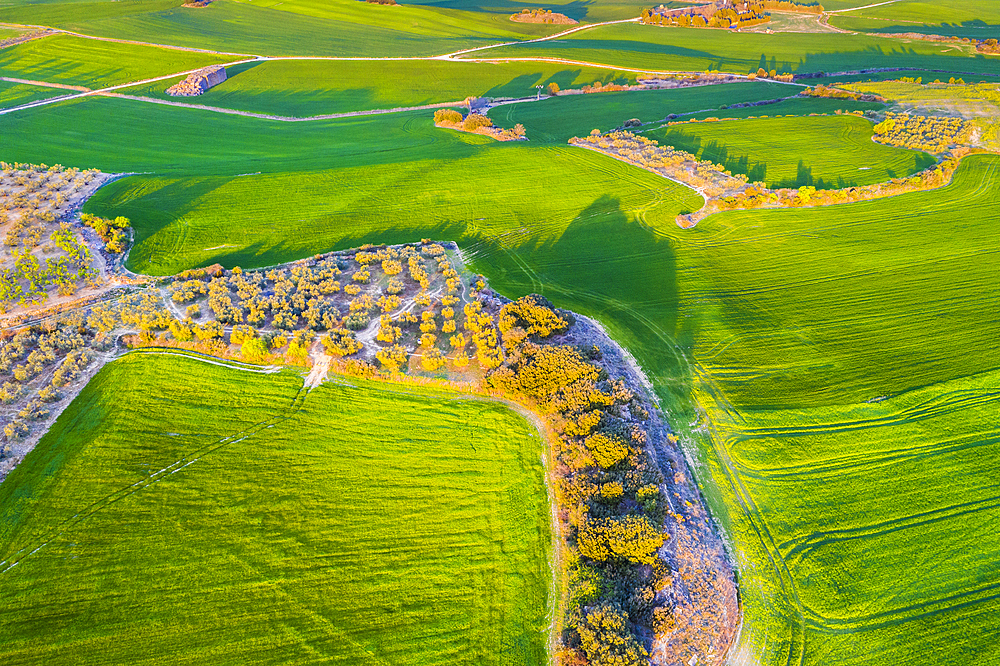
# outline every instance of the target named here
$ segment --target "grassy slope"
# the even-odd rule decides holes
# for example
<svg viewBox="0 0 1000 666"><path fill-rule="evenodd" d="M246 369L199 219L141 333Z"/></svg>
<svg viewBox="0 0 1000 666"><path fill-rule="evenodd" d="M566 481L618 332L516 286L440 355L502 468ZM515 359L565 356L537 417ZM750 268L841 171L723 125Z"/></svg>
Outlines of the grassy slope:
<svg viewBox="0 0 1000 666"><path fill-rule="evenodd" d="M864 35L852 35L833 33L735 33L722 30L647 26L636 24L624 24L599 27L558 40L497 48L475 53L474 57L554 57L626 67L687 71L717 70L738 73L755 71L766 62L767 69L797 73L845 71L882 67L911 67L969 72L996 73L996 60L983 57L968 58L969 47L942 53L940 44L918 41L901 41Z"/></svg>
<svg viewBox="0 0 1000 666"><path fill-rule="evenodd" d="M637 117L644 122L652 122L663 119L670 113L694 111L736 103L773 99L797 93L799 89L776 83L740 83L670 90L606 93L562 96L542 101L505 105L491 109L489 115L497 124L508 128L520 122L525 126L529 140L550 143L565 143L571 136L584 136L596 128L606 131L619 127L628 119Z"/></svg>
<svg viewBox="0 0 1000 666"><path fill-rule="evenodd" d="M525 421L499 405L462 400L455 394L367 384L326 384L307 395L299 412L289 407L303 381L292 373L253 375L180 358L131 356L104 369L0 490L0 560L58 530L42 549L0 577L0 653L5 663L222 663L445 664L544 664L547 589L548 513L536 432ZM92 512L93 502L220 438L267 419L276 425L207 453L177 473ZM87 509L84 519L63 523Z"/></svg>
<svg viewBox="0 0 1000 666"><path fill-rule="evenodd" d="M603 82L635 82L635 73L624 74L613 70L540 63L510 63L506 64L427 61L390 61L379 64L379 76L370 76L372 63L348 61L268 61L235 65L227 69L230 79L199 97L196 103L255 112L296 116L305 116L375 109L385 109L462 100L469 96L524 97L537 94L536 86L555 82L562 88L578 87L599 80ZM128 89L126 93L170 99L163 91L174 81L165 81Z"/></svg>
<svg viewBox="0 0 1000 666"><path fill-rule="evenodd" d="M864 401L923 388L940 395L987 386L997 359L995 242L998 158L971 157L948 189L889 200L820 209L728 213L683 232L673 225L673 214L698 200L659 178L591 153L529 144L507 145L431 129L425 115L397 116L374 124L384 143L365 135L360 121L334 151L332 134L311 157L332 167L307 177L279 172L295 161L294 148L252 165L279 171L257 177L182 177L183 159L205 161L210 169L227 169L244 155L218 150L230 140L215 122L201 134L211 142L187 146L188 154L168 161L154 150L117 154L114 127L127 126L126 107L110 100L95 103L96 113L79 126L101 128L88 135L93 159L138 170L171 168L177 176L130 177L107 188L91 203L91 211L132 216L146 244L145 266L166 271L219 259L248 265L273 263L330 247L431 236L459 239L475 267L509 296L538 290L565 307L596 316L634 353L661 393L675 426L685 429L697 422L690 410L692 396L709 409L718 439L701 440L704 486L737 545L746 612L745 648L769 661L805 650L805 663L869 663L960 664L992 630L996 608L988 601L912 619L891 598L910 583L909 598L931 603L969 590L969 575L945 566L929 574L908 566L918 549L933 543L943 564L986 537L973 522L953 531L945 520L892 532L910 540L864 562L846 551L816 550L815 560L771 569L796 547L781 540L838 528L823 512L879 488L870 476L824 477L823 502L801 499L777 472L760 480L736 466L776 467L783 462L768 457L766 440L741 443L775 429L740 432L750 422L789 423L787 446L816 462L839 453L813 445L811 424L835 424L836 443L870 472L893 441L913 439ZM84 157L56 137L49 143L14 141L5 159ZM970 442L987 442L994 420L961 402L951 412ZM911 488L927 491L921 506L928 506L952 479L920 465L910 468ZM46 136L31 127L59 127L68 104L9 126L8 137ZM878 500L853 516L849 528L899 519L899 504ZM989 482L973 468L960 481L974 498ZM930 423L920 435L934 448L951 436ZM856 565L863 565L871 586L848 594L846 586L859 584ZM904 411L913 395L880 404L886 410ZM738 506L741 500L760 508L749 521ZM238 245L227 254L201 250L225 243ZM986 571L997 561L989 549L982 551ZM927 629L917 655L911 636ZM354 138L371 146L366 154L352 148ZM857 426L842 418L845 412L860 414ZM803 623L796 598L811 612ZM830 598L831 585L845 594Z"/></svg>
<svg viewBox="0 0 1000 666"><path fill-rule="evenodd" d="M229 57L136 45L106 42L66 35L56 35L27 42L0 51L0 75L31 80L99 88L194 69L200 67L233 60Z"/></svg>
<svg viewBox="0 0 1000 666"><path fill-rule="evenodd" d="M976 39L1000 38L1000 21L998 17L996 3L991 0L904 0L890 4L862 9L831 16L830 24L843 29L890 33L912 32L978 38Z"/></svg>
<svg viewBox="0 0 1000 666"><path fill-rule="evenodd" d="M61 95L72 94L74 91L42 87L31 85L0 81L0 108L7 108Z"/></svg>
<svg viewBox="0 0 1000 666"><path fill-rule="evenodd" d="M700 224L681 256L690 282L681 311L690 315L691 351L698 364L697 397L709 411L720 459L733 461L728 474L716 467L716 483L730 489L724 502L735 507L734 489L760 513L737 529L736 542L766 544L746 561L768 560L765 552L782 564L784 575L767 582L751 574L742 579L748 605L753 606L754 586L762 582L762 602L775 609L785 604L787 635L808 664L965 664L970 655L990 655L998 607L990 572L1000 557L992 531L996 510L994 478L984 465L997 447L998 309L996 248L990 237L999 217L991 202L1000 194L1000 157L968 158L949 187L890 200L823 209L727 213ZM749 629L756 636L779 636L781 621Z"/></svg>
<svg viewBox="0 0 1000 666"><path fill-rule="evenodd" d="M678 125L647 132L646 136L666 145L671 145L724 165L733 172L748 175L752 181L764 181L771 187L795 187L813 185L820 189L865 185L910 175L935 163L934 158L925 153L886 146L872 141L872 124L867 120L851 116L776 118Z"/></svg>
<svg viewBox="0 0 1000 666"><path fill-rule="evenodd" d="M217 50L272 55L375 56L427 56L475 46L535 37L559 32L560 26L516 23L509 20L509 15L415 6L388 7L347 0L292 0L277 7L275 2L249 4L227 0L217 0L207 7L199 9L183 8L171 0L131 0L125 5L109 2L86 2L15 5L0 9L0 20L48 25L92 35Z"/></svg>

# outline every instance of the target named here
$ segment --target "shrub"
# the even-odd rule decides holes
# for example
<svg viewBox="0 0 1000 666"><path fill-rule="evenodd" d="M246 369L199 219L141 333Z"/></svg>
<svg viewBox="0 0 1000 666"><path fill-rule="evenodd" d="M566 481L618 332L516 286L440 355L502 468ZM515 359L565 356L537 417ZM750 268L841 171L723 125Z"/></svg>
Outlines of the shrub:
<svg viewBox="0 0 1000 666"><path fill-rule="evenodd" d="M592 666L645 666L648 662L648 654L631 633L627 615L620 607L613 605L602 605L590 611L576 626L582 648Z"/></svg>
<svg viewBox="0 0 1000 666"><path fill-rule="evenodd" d="M248 360L253 361L258 361L264 359L267 355L267 344L262 338L246 338L241 347L241 355Z"/></svg>
<svg viewBox="0 0 1000 666"><path fill-rule="evenodd" d="M585 446L596 463L604 468L610 468L627 458L629 454L629 448L626 442L616 435L599 432L588 437L585 442Z"/></svg>
<svg viewBox="0 0 1000 666"><path fill-rule="evenodd" d="M606 518L588 521L578 534L577 543L581 554L595 561L604 561L619 559L639 564L653 564L656 560L657 552L666 538L648 518L630 515L619 518Z"/></svg>
<svg viewBox="0 0 1000 666"><path fill-rule="evenodd" d="M362 349L362 344L357 340L353 331L342 328L338 328L330 331L328 335L323 337L321 341L326 350L331 354L340 357L353 355Z"/></svg>
<svg viewBox="0 0 1000 666"><path fill-rule="evenodd" d="M435 124L462 124L463 118L461 113L452 109L438 109L434 115Z"/></svg>
<svg viewBox="0 0 1000 666"><path fill-rule="evenodd" d="M463 128L467 131L473 132L479 129L492 127L493 123L488 117L481 114L474 113L470 113L463 122Z"/></svg>

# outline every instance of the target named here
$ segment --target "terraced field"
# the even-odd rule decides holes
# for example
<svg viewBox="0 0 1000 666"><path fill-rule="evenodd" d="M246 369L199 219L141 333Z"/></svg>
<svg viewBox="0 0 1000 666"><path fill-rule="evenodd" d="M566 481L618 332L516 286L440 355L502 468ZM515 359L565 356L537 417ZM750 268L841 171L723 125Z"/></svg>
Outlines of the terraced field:
<svg viewBox="0 0 1000 666"><path fill-rule="evenodd" d="M933 156L924 153L886 146L872 141L872 124L867 120L851 116L776 118L676 125L647 132L646 136L725 166L727 170L749 176L752 181L764 181L771 188L809 185L824 189L866 185L906 176L922 170L935 163Z"/></svg>
<svg viewBox="0 0 1000 666"><path fill-rule="evenodd" d="M988 0L902 0L895 2L833 15L830 20L831 25L847 30L888 33L901 33L910 32L974 38L979 39L1000 38L1000 20L995 3Z"/></svg>
<svg viewBox="0 0 1000 666"><path fill-rule="evenodd" d="M468 57L491 58L548 57L623 67L657 70L699 71L714 70L744 74L757 71L758 67L792 73L839 72L873 68L899 67L973 73L996 74L996 60L984 57L969 58L971 47L954 46L943 50L940 44L920 41L901 41L862 35L831 33L802 33L768 34L651 26L635 24L617 24L598 27L555 40L502 47L475 52Z"/></svg>
<svg viewBox="0 0 1000 666"><path fill-rule="evenodd" d="M130 662L282 663L317 660L338 664L543 664L547 627L549 525L538 434L530 424L500 405L466 400L454 393L360 382L325 384L307 394L294 371L270 375L238 371L176 356L130 355L106 367L55 425L31 457L0 486L0 562L18 562L13 571L0 564L0 647L6 663Z"/></svg>
<svg viewBox="0 0 1000 666"><path fill-rule="evenodd" d="M9 77L93 88L107 87L132 81L170 74L234 60L230 57L137 45L101 41L60 34L23 43L0 51L0 75Z"/></svg>

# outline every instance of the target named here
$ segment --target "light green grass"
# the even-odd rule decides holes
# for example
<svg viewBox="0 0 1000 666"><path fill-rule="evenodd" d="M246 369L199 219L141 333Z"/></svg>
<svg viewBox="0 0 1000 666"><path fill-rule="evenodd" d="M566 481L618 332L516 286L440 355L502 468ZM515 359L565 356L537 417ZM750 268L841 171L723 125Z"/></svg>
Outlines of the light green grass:
<svg viewBox="0 0 1000 666"><path fill-rule="evenodd" d="M152 663L544 664L548 586L549 515L541 459L542 442L532 426L500 404L467 400L451 392L357 382L326 384L304 396L301 378L290 372L260 376L174 356L129 356L104 369L0 488L0 561L46 544L0 577L0 658L6 663ZM181 458L175 473L150 476Z"/></svg>
<svg viewBox="0 0 1000 666"><path fill-rule="evenodd" d="M996 60L980 56L970 57L971 47L948 48L944 54L941 44L912 40L906 42L873 36L830 33L737 33L723 30L619 24L599 27L556 40L496 48L474 53L476 58L523 57L551 57L623 67L673 71L697 71L716 70L743 74L757 71L758 67L793 73L837 72L886 67L905 67L963 72L996 74Z"/></svg>
<svg viewBox="0 0 1000 666"><path fill-rule="evenodd" d="M232 60L228 57L147 46L107 42L60 34L19 44L0 51L0 75L31 80L98 88L165 75Z"/></svg>
<svg viewBox="0 0 1000 666"><path fill-rule="evenodd" d="M532 96L537 93L535 86L554 82L562 88L580 87L595 81L626 83L635 81L635 74L618 72L613 70L540 63L510 63L506 64L427 61L389 61L378 64L378 76L372 76L372 63L361 61L320 61L278 60L235 65L227 69L229 79L198 97L195 103L254 112L298 117L376 109L386 109L465 100L469 96L507 97L516 98ZM128 94L170 99L163 91L175 81L163 81L125 90Z"/></svg>
<svg viewBox="0 0 1000 666"><path fill-rule="evenodd" d="M708 411L720 465L713 475L733 508L742 500L752 515L734 534L735 543L762 545L748 560L775 558L781 574L768 582L754 574L740 579L748 607L761 603L777 610L773 625L747 626L758 649L775 636L787 636L793 659L804 654L804 663L872 664L889 663L965 664L972 655L988 655L998 607L990 572L999 556L992 533L996 503L992 475L985 466L997 444L997 334L996 249L990 237L999 217L991 202L1000 193L1000 158L985 156L966 159L948 188L886 200L811 210L736 212L710 218L696 229L686 251L678 252L692 268L681 316L690 315L691 355L697 362L696 394ZM753 599L756 584L763 584L760 603Z"/></svg>
<svg viewBox="0 0 1000 666"><path fill-rule="evenodd" d="M670 145L725 166L729 171L746 175L753 181L763 181L770 187L796 187L811 185L821 189L834 189L871 184L909 175L935 164L935 158L925 153L887 146L872 141L872 123L854 116L775 118L677 125L646 132L645 136L656 140L662 145Z"/></svg>
<svg viewBox="0 0 1000 666"><path fill-rule="evenodd" d="M509 13L497 14L421 6L380 6L352 0L290 0L286 2L242 2L219 0L202 9L183 8L173 0L130 0L126 3L86 2L13 5L0 9L0 20L48 25L92 35L231 52L270 55L370 56L428 56L476 46L554 34L561 26L510 22Z"/></svg>
<svg viewBox="0 0 1000 666"><path fill-rule="evenodd" d="M31 85L0 81L0 108L8 108L40 100L63 95L71 94L75 91L69 90L43 87Z"/></svg>
<svg viewBox="0 0 1000 666"><path fill-rule="evenodd" d="M842 29L887 33L900 33L911 32L983 39L1000 37L1000 17L996 3L991 0L903 0L889 4L832 15L829 23Z"/></svg>
<svg viewBox="0 0 1000 666"><path fill-rule="evenodd" d="M720 108L724 105L772 99L795 94L800 89L776 83L762 82L728 84L668 90L634 91L561 96L536 102L527 102L494 107L488 114L499 126L510 127L518 123L524 124L530 141L565 143L570 137L587 135L595 128L605 132L620 126L627 120L637 118L644 122L653 122L664 119L669 114Z"/></svg>

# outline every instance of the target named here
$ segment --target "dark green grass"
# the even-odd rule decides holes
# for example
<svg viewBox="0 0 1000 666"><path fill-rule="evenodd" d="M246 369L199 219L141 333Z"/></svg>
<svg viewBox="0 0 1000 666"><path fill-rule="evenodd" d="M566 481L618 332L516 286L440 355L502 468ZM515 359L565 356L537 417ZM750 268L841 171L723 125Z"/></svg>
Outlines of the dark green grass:
<svg viewBox="0 0 1000 666"><path fill-rule="evenodd" d="M350 0L303 0L248 2L217 0L203 9L184 8L172 0L130 0L126 3L85 2L12 5L0 10L0 20L53 26L98 36L233 52L271 55L376 56L430 56L464 48L552 34L560 30L559 26L510 22L508 13L496 14L420 6L381 6Z"/></svg>
<svg viewBox="0 0 1000 666"><path fill-rule="evenodd" d="M8 108L40 100L63 95L71 94L75 91L22 84L4 81L0 81L0 108Z"/></svg>
<svg viewBox="0 0 1000 666"><path fill-rule="evenodd" d="M618 92L560 96L536 102L527 102L494 107L488 114L499 126L510 127L519 122L525 126L529 140L547 143L564 143L573 136L585 136L595 129L606 132L623 125L626 120L637 118L645 123L658 121L673 113L684 113L706 109L716 110L723 105L772 99L798 93L798 88L770 82L728 84L679 89Z"/></svg>
<svg viewBox="0 0 1000 666"><path fill-rule="evenodd" d="M300 117L376 109L385 109L457 101L473 96L521 98L537 95L536 85L546 86L554 82L562 88L580 87L598 81L605 83L634 83L636 74L617 72L613 70L539 63L510 63L506 64L427 61L389 61L379 64L378 76L371 76L373 63L349 61L282 61L278 60L235 65L227 69L229 79L198 98L195 103L262 113ZM163 81L127 89L124 93L170 99L163 91L175 81Z"/></svg>
<svg viewBox="0 0 1000 666"><path fill-rule="evenodd" d="M902 1L876 7L870 7L831 16L830 23L834 26L849 30L888 33L904 33L909 32L984 39L1000 37L1000 17L996 3L991 0L902 0Z"/></svg>
<svg viewBox="0 0 1000 666"><path fill-rule="evenodd" d="M0 487L0 561L46 544L0 577L0 658L6 663L120 663L545 664L549 518L537 432L521 418L497 404L464 400L455 393L379 384L326 384L295 400L303 381L292 372L259 376L172 356L129 356L101 371L21 466ZM195 462L146 486L151 474L186 456ZM250 428L251 435L219 446L214 442ZM116 501L101 500L117 490Z"/></svg>
<svg viewBox="0 0 1000 666"><path fill-rule="evenodd" d="M996 74L996 60L980 56L970 57L971 47L963 47L943 53L940 44L913 40L905 42L872 36L831 33L737 33L721 30L620 24L599 27L556 40L496 48L475 53L475 57L553 57L615 66L674 71L698 71L715 70L738 73L756 72L759 67L794 73L835 72L884 67L906 67Z"/></svg>
<svg viewBox="0 0 1000 666"><path fill-rule="evenodd" d="M98 88L194 69L233 59L222 56L138 45L107 42L66 35L55 35L16 45L0 51L0 75L17 78Z"/></svg>
<svg viewBox="0 0 1000 666"><path fill-rule="evenodd" d="M808 185L824 190L871 184L909 175L933 165L936 160L926 153L887 146L872 142L872 122L853 116L827 116L820 117L774 118L677 125L646 132L645 136L656 140L662 145L670 145L725 166L727 170L746 175L753 181L763 181L770 187L797 187Z"/></svg>

